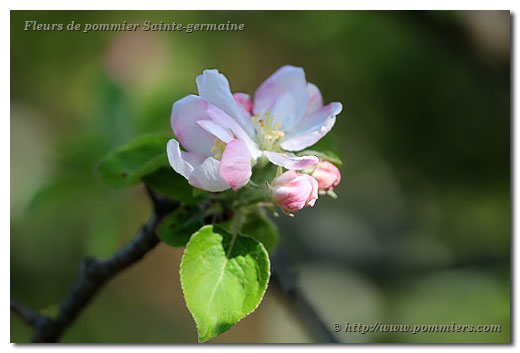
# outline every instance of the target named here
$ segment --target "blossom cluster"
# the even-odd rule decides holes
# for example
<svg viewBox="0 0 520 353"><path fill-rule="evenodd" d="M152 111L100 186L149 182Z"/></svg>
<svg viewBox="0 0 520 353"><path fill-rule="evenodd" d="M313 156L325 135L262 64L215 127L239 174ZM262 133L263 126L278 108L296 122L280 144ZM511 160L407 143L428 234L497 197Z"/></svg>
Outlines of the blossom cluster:
<svg viewBox="0 0 520 353"><path fill-rule="evenodd" d="M272 198L282 209L290 213L307 206L313 206L320 193L331 191L342 179L339 171L331 162L323 161L313 155L298 156L294 153L313 145L330 131L342 109L341 103L333 102L324 106L321 93L316 85L307 82L303 68L286 65L280 68L259 86L254 95L254 100L246 93L232 93L227 78L216 69L206 70L196 78L199 95L189 95L175 102L172 109L171 126L177 139L171 139L166 146L169 162L175 171L185 177L191 186L211 192L220 192L228 189L237 190L250 183L253 167L267 161L279 167L280 174L272 180L267 180Z"/></svg>

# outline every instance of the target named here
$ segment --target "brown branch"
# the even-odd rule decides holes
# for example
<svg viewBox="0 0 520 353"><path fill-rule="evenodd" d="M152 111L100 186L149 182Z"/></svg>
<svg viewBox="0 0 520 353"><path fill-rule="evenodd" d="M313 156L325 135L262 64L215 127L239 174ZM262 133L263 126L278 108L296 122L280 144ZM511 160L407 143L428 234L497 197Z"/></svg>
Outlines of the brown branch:
<svg viewBox="0 0 520 353"><path fill-rule="evenodd" d="M16 314L28 325L32 327L36 330L43 326L48 325L51 320L47 317L39 314L24 306L12 299L11 298L10 305L11 311Z"/></svg>
<svg viewBox="0 0 520 353"><path fill-rule="evenodd" d="M309 300L298 284L298 272L294 271L294 266L287 260L288 256L279 248L272 257L271 262L272 266L271 285L277 286L280 291L286 296L286 304L291 306L295 313L299 315L304 323L315 337L318 343L339 343L332 330L331 323L326 322L319 312Z"/></svg>
<svg viewBox="0 0 520 353"><path fill-rule="evenodd" d="M92 257L87 258L82 262L79 274L66 296L60 304L57 317L53 320L48 317L38 314L29 309L24 307L11 299L11 310L20 316L24 322L33 327L35 334L32 342L57 342L68 327L77 317L98 291L105 283L120 272L141 259L159 243L156 231L164 217L181 205L177 202L167 198L160 198L151 190L147 188L148 193L153 204L154 211L149 220L138 232L134 239L118 251L105 262Z"/></svg>

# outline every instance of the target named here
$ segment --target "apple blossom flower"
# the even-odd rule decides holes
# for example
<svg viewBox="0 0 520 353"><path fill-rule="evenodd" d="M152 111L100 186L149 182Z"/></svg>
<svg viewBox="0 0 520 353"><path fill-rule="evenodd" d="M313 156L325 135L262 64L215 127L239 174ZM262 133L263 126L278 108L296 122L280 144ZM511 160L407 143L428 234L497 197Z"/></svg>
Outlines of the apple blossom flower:
<svg viewBox="0 0 520 353"><path fill-rule="evenodd" d="M224 129L213 128L219 139L207 131L197 122L202 121L212 123L208 119L208 110L212 109L209 103L197 96L191 95L176 102L173 107L171 122L174 133L186 151L181 151L179 142L172 138L167 145L167 152L169 161L174 170L185 177L192 186L205 190L214 192L223 191L231 187L235 190L243 186L248 182L251 175L251 155L244 141L236 138Z"/></svg>
<svg viewBox="0 0 520 353"><path fill-rule="evenodd" d="M319 162L314 171L310 174L317 180L318 184L319 191L322 192L333 190L334 187L338 185L341 180L341 174L338 168L333 164L327 161Z"/></svg>
<svg viewBox="0 0 520 353"><path fill-rule="evenodd" d="M318 182L313 177L306 174L302 174L298 173L293 170L289 170L281 175L274 179L271 188L271 194L274 201L283 209L288 212L294 212L299 210L306 206L313 206L318 196Z"/></svg>
<svg viewBox="0 0 520 353"><path fill-rule="evenodd" d="M312 145L329 132L342 108L341 103L334 102L324 106L320 91L314 84L306 82L305 74L302 68L291 66L283 66L262 83L256 91L253 102L248 94L242 93L232 94L227 78L216 70L206 70L196 78L199 96L190 95L181 99L173 105L171 117L172 128L178 140L173 139L168 142L167 151L170 163L175 171L181 174L195 187L214 192L229 189L237 190L247 184L252 174L252 167L259 158L267 158L271 163L289 170L302 170L318 163L318 158L314 156L297 156L292 153ZM180 145L184 147L185 151L180 150Z"/></svg>

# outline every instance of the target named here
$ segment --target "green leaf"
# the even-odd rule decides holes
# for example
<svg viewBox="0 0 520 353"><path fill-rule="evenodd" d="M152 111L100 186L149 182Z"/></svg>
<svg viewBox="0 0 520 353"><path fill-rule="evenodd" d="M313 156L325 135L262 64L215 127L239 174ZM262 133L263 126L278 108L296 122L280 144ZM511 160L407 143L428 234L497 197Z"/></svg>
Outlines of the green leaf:
<svg viewBox="0 0 520 353"><path fill-rule="evenodd" d="M277 170L277 166L271 163L254 167L253 172L251 179L254 183L260 185L264 185L266 180L267 181L271 181L275 178Z"/></svg>
<svg viewBox="0 0 520 353"><path fill-rule="evenodd" d="M98 167L97 172L102 181L111 186L117 189L125 188L138 183L141 178L152 173L161 167L169 165L166 152L166 145L170 137L162 135L146 135L138 138L132 142L109 153L101 162Z"/></svg>
<svg viewBox="0 0 520 353"><path fill-rule="evenodd" d="M240 233L251 237L262 243L270 255L278 240L278 232L277 227L265 214L263 209L258 208L255 210L245 214L244 220L241 226ZM233 220L227 220L218 223L218 225L222 227L230 233L233 225Z"/></svg>
<svg viewBox="0 0 520 353"><path fill-rule="evenodd" d="M143 177L143 182L152 189L157 192L174 199L186 204L193 205L198 203L204 195L198 195L198 197L194 196L197 189L191 186L183 176L175 172L169 164L166 166L158 169L152 173Z"/></svg>
<svg viewBox="0 0 520 353"><path fill-rule="evenodd" d="M267 217L262 209L258 209L258 210L252 213L247 214L243 223L241 227L241 233L252 237L262 243L270 255L277 242L278 238L278 231L276 225Z"/></svg>
<svg viewBox="0 0 520 353"><path fill-rule="evenodd" d="M309 149L299 152L298 155L314 155L323 160L328 161L334 164L339 165L343 165L341 151L339 145L335 136L329 133L318 141L316 144L312 145Z"/></svg>
<svg viewBox="0 0 520 353"><path fill-rule="evenodd" d="M341 157L341 152L339 144L337 139L336 136L331 133L329 133L322 138L316 143L314 145L310 146L311 149L319 151L329 151L340 157Z"/></svg>
<svg viewBox="0 0 520 353"><path fill-rule="evenodd" d="M188 242L192 234L196 232L203 224L201 217L196 217L200 211L198 207L180 207L165 218L158 229L158 234L159 238L169 245L176 247L184 247Z"/></svg>
<svg viewBox="0 0 520 353"><path fill-rule="evenodd" d="M195 320L200 342L210 339L226 331L244 317L254 311L261 301L266 289L270 273L270 266L268 254L263 245L251 237L238 235L233 243L231 234L219 226L208 225L203 227L192 236L186 248L182 259L180 272L181 283L187 306ZM231 251L229 248L232 242Z"/></svg>

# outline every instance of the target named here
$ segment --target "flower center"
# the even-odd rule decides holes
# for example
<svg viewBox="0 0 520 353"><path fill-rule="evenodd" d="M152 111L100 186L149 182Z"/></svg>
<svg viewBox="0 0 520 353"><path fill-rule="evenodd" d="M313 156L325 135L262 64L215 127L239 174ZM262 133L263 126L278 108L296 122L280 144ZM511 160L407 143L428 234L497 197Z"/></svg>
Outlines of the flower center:
<svg viewBox="0 0 520 353"><path fill-rule="evenodd" d="M214 141L213 148L212 146L211 152L214 153L214 158L218 160L221 160L223 152L224 152L226 145L227 144L217 138L215 138Z"/></svg>
<svg viewBox="0 0 520 353"><path fill-rule="evenodd" d="M253 126L255 127L258 139L259 144L261 149L266 150L274 150L277 145L283 140L285 133L281 130L282 126L281 122L276 122L273 127L274 118L274 114L272 116L268 110L265 112L265 116L258 114L255 115L251 118Z"/></svg>

